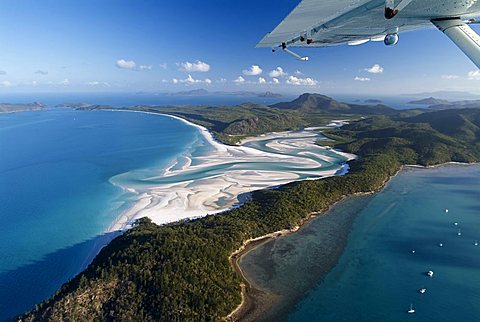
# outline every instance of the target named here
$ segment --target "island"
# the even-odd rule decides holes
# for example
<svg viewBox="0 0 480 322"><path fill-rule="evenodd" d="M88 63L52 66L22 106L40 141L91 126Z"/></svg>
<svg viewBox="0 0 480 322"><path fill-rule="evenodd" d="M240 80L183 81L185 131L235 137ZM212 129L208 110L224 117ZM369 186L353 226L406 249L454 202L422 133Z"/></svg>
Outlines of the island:
<svg viewBox="0 0 480 322"><path fill-rule="evenodd" d="M445 104L449 104L451 103L447 100L443 99L438 99L433 97L429 97L424 99L416 100L408 102L408 104L427 105L434 105Z"/></svg>
<svg viewBox="0 0 480 322"><path fill-rule="evenodd" d="M175 115L205 127L213 133L216 139L228 144L240 144L243 138L275 131L285 131L317 126L329 140L322 140L317 143L357 155L356 159L349 162L349 174L322 179L295 182L273 189L255 191L243 205L220 214L158 226L146 218L139 219L133 228L116 238L101 250L87 269L62 286L52 297L20 317L18 321L71 320L128 320L159 321L235 320L242 319L246 302L256 299L235 263L243 251L259 240L293 232L313 216L325 212L333 205L347 196L372 193L382 188L403 166L412 164L428 166L451 162L471 163L480 161L480 109L459 109L435 111L423 110L396 110L383 105L372 106L342 103L320 94L303 94L294 101L270 105L245 104L232 107L168 107L136 106L128 110ZM344 120L342 127L321 128L333 120Z"/></svg>
<svg viewBox="0 0 480 322"><path fill-rule="evenodd" d="M364 102L368 104L382 104L383 102L382 100L376 99L366 99Z"/></svg>
<svg viewBox="0 0 480 322"><path fill-rule="evenodd" d="M0 103L0 113L11 113L20 112L33 111L42 110L46 108L46 106L42 103L38 102L35 102L31 103L24 103L26 104L18 103Z"/></svg>

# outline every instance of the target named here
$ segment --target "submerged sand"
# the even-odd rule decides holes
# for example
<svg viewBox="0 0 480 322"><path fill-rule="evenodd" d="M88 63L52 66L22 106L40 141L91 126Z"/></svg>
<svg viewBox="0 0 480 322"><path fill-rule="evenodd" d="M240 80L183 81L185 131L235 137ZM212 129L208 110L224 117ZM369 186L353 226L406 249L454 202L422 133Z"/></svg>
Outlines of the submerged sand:
<svg viewBox="0 0 480 322"><path fill-rule="evenodd" d="M272 133L268 135L244 140L240 146L228 146L217 142L206 128L177 117L171 116L199 129L209 147L209 152L198 156L186 155L181 157L170 167L141 180L141 184L132 183L127 179L136 174L128 173L111 178L112 183L135 195L133 207L123 213L109 230L114 231L128 229L136 219L147 217L157 224L164 224L186 219L196 218L225 211L241 204L246 194L255 190L269 188L304 179L326 177L345 172L339 159L345 162L356 157L352 155L314 144L319 138L318 132L308 131ZM267 151L245 145L251 142L268 140L265 147ZM191 173L205 173L199 177L189 178ZM223 166L225 171L210 171ZM336 161L339 165L335 167L330 166ZM169 179L169 183L161 183ZM325 168L325 164L331 165ZM182 163L179 168L180 159Z"/></svg>

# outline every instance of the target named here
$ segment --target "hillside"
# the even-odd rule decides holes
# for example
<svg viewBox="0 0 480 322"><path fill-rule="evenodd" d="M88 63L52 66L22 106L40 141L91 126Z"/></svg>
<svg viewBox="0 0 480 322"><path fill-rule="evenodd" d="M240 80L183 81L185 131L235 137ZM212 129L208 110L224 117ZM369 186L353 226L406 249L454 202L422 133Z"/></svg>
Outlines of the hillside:
<svg viewBox="0 0 480 322"><path fill-rule="evenodd" d="M308 126L309 122L305 119L303 114L295 111L282 111L262 105L254 104L242 104L237 106L219 107L196 107L192 106L180 107L136 107L135 109L144 111L168 114L181 117L188 120L206 127L213 132L214 136L219 140L227 144L235 144L246 136L251 136L269 132L293 130Z"/></svg>
<svg viewBox="0 0 480 322"><path fill-rule="evenodd" d="M402 164L411 164L432 165L451 161L462 162L473 162L480 159L480 140L478 136L479 130L478 126L480 119L480 111L459 110L455 111L442 111L431 113L425 113L414 117L398 118L392 118L381 116L375 117L347 125L338 130L330 131L327 135L337 140L336 147L362 155L366 155L380 151L394 155Z"/></svg>
<svg viewBox="0 0 480 322"><path fill-rule="evenodd" d="M359 155L359 159L350 163L351 171L345 176L288 184L276 190L265 190L254 192L251 200L241 207L221 214L191 221L159 226L154 225L147 219L140 220L137 226L114 240L102 250L86 270L65 285L52 297L21 318L20 321L68 320L73 321L93 320L184 321L205 321L220 320L234 309L241 301L240 290L241 278L232 270L228 257L232 252L240 247L245 240L283 229L290 229L300 224L313 212L322 212L345 195L377 190L405 164L431 165L449 161L480 162L479 140L470 133L476 134L480 118L480 109L433 112L415 116L398 117L377 116L357 121L341 128L330 131L327 136L337 140L335 146ZM446 125L452 119L457 120Z"/></svg>
<svg viewBox="0 0 480 322"><path fill-rule="evenodd" d="M430 104L429 109L435 110L454 109L475 108L480 108L480 100L462 100L464 101L459 101L449 102L431 105Z"/></svg>
<svg viewBox="0 0 480 322"><path fill-rule="evenodd" d="M298 110L307 113L341 114L346 115L378 115L376 114L392 115L396 113L396 110L384 105L379 104L375 105L363 105L342 103L337 101L330 97L323 95L306 93L301 95L296 99L290 102L276 103L278 104L271 105L271 107L284 110Z"/></svg>
<svg viewBox="0 0 480 322"><path fill-rule="evenodd" d="M447 104L451 103L447 100L434 98L435 97L430 97L424 99L416 100L408 102L408 104L428 105L431 105Z"/></svg>
<svg viewBox="0 0 480 322"><path fill-rule="evenodd" d="M320 94L303 94L291 102L280 103L269 106L259 104L249 103L232 106L209 107L205 106L166 107L162 106L133 107L138 110L168 114L178 116L206 127L211 130L216 138L226 144L237 144L242 138L271 132L294 130L306 127L326 125L332 119L357 119L364 115L396 115L408 113L404 111L398 111L383 105L353 105L338 102L331 98Z"/></svg>

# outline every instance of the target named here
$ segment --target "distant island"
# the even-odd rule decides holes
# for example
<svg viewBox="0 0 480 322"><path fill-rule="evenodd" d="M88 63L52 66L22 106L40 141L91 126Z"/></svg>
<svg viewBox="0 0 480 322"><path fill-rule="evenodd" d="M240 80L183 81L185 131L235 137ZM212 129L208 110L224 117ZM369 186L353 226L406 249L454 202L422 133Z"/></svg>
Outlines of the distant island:
<svg viewBox="0 0 480 322"><path fill-rule="evenodd" d="M22 104L4 103L0 103L0 113L9 113L20 112L31 111L42 110L46 108L47 107L43 104L39 102L33 102L35 103Z"/></svg>
<svg viewBox="0 0 480 322"><path fill-rule="evenodd" d="M368 99L364 101L365 103L370 104L382 104L383 102L382 100L376 99Z"/></svg>
<svg viewBox="0 0 480 322"><path fill-rule="evenodd" d="M87 269L65 284L50 298L19 319L23 321L56 320L72 320L86 316L93 320L118 320L171 321L235 319L241 318L245 312L241 309L230 315L246 299L255 302L255 296L248 287L248 282L232 268L232 263L252 239L261 238L280 231L294 231L314 214L322 213L345 196L378 191L404 164L435 165L451 161L468 163L480 161L480 109L454 109L430 111L424 109L398 111L383 105L371 106L343 103L323 95L306 93L292 101L271 105L245 104L227 107L166 107L136 106L130 110L175 115L204 126L214 133L219 140L228 144L237 144L240 137L325 125L332 120L349 119L351 124L322 132L333 141L319 141L318 144L326 144L357 155L359 159L349 162L350 170L347 175L293 183L271 190L260 190L252 193L251 199L242 206L220 214L193 220L158 226L146 218L140 219L135 227L115 239L101 251Z"/></svg>
<svg viewBox="0 0 480 322"><path fill-rule="evenodd" d="M81 110L85 110L104 109L112 109L113 107L109 105L101 105L86 103L61 103L63 104L58 104L54 107L59 108L69 108Z"/></svg>
<svg viewBox="0 0 480 322"><path fill-rule="evenodd" d="M447 100L443 99L439 99L432 97L428 97L430 98L419 99L421 100L416 100L408 102L408 104L427 105L434 105L445 104L449 104L451 103Z"/></svg>
<svg viewBox="0 0 480 322"><path fill-rule="evenodd" d="M480 99L480 95L464 91L436 91L432 92L413 93L407 94L402 94L402 96L417 98L433 97L441 99L450 100L461 100L476 99Z"/></svg>
<svg viewBox="0 0 480 322"><path fill-rule="evenodd" d="M138 95L143 95L150 94L148 95L169 96L190 96L194 97L211 95L212 96L241 96L250 97L273 98L278 98L283 96L282 94L276 93L269 91L263 92L241 91L226 92L224 91L217 91L211 92L205 89L201 88L202 89L196 89L184 91L175 92L167 93L161 93L139 92L135 93Z"/></svg>

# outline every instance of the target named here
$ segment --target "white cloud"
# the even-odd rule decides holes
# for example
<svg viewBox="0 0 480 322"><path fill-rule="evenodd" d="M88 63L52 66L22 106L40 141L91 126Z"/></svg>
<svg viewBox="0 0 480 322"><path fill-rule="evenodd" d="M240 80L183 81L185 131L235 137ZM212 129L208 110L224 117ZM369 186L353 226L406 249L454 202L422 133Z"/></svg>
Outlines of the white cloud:
<svg viewBox="0 0 480 322"><path fill-rule="evenodd" d="M141 71L146 70L152 70L153 66L151 65L139 65L138 69Z"/></svg>
<svg viewBox="0 0 480 322"><path fill-rule="evenodd" d="M153 69L153 65L148 65L142 64L138 65L135 61L131 60L127 60L122 59L118 60L117 60L115 64L117 68L130 70L135 71L148 71Z"/></svg>
<svg viewBox="0 0 480 322"><path fill-rule="evenodd" d="M0 83L0 87L8 87L12 86L12 83L9 81L3 81L1 82Z"/></svg>
<svg viewBox="0 0 480 322"><path fill-rule="evenodd" d="M261 67L257 65L252 65L249 69L243 70L243 74L247 76L256 76L262 74L263 71Z"/></svg>
<svg viewBox="0 0 480 322"><path fill-rule="evenodd" d="M158 66L161 70L162 69L166 70L168 66L167 67L167 63L161 63L163 64L159 64Z"/></svg>
<svg viewBox="0 0 480 322"><path fill-rule="evenodd" d="M369 73L375 74L379 74L383 73L384 69L383 67L382 67L378 64L374 64L372 67L364 69Z"/></svg>
<svg viewBox="0 0 480 322"><path fill-rule="evenodd" d="M44 70L38 70L34 73L36 74L43 75L48 75L48 71Z"/></svg>
<svg viewBox="0 0 480 322"><path fill-rule="evenodd" d="M295 75L303 75L303 74L300 70L296 70L295 73Z"/></svg>
<svg viewBox="0 0 480 322"><path fill-rule="evenodd" d="M364 82L372 80L370 78L366 77L361 77L357 76L353 79L356 81Z"/></svg>
<svg viewBox="0 0 480 322"><path fill-rule="evenodd" d="M266 84L266 82L265 78L261 77L258 78L258 83L261 84Z"/></svg>
<svg viewBox="0 0 480 322"><path fill-rule="evenodd" d="M185 79L175 79L177 78L172 79L172 82L175 84L187 84L191 85L194 84L198 84L203 83L208 85L212 83L211 79L207 78L202 80L203 79L196 79L194 78L189 74L187 78Z"/></svg>
<svg viewBox="0 0 480 322"><path fill-rule="evenodd" d="M273 84L279 84L280 82L277 78L273 78L272 80Z"/></svg>
<svg viewBox="0 0 480 322"><path fill-rule="evenodd" d="M470 71L468 74L469 81L470 80L480 80L480 70L475 70L477 71Z"/></svg>
<svg viewBox="0 0 480 322"><path fill-rule="evenodd" d="M70 84L70 82L68 78L66 78L59 83L61 85L62 85L66 86Z"/></svg>
<svg viewBox="0 0 480 322"><path fill-rule="evenodd" d="M318 81L312 78L299 78L295 76L289 76L287 79L286 83L292 85L312 86L314 86L318 85Z"/></svg>
<svg viewBox="0 0 480 322"><path fill-rule="evenodd" d="M225 78L221 78L215 82L220 83L226 83L227 81L227 79Z"/></svg>
<svg viewBox="0 0 480 322"><path fill-rule="evenodd" d="M452 80L457 79L460 77L457 75L442 75L441 78L445 80Z"/></svg>
<svg viewBox="0 0 480 322"><path fill-rule="evenodd" d="M289 75L285 72L284 72L283 68L279 67L277 67L277 68L271 71L270 70L269 76L273 78L283 77L284 76Z"/></svg>
<svg viewBox="0 0 480 322"><path fill-rule="evenodd" d="M129 60L119 59L121 60L117 60L115 66L121 69L135 70L133 69L135 69L137 65L136 64L133 60Z"/></svg>
<svg viewBox="0 0 480 322"><path fill-rule="evenodd" d="M177 63L177 67L178 66L180 71L189 72L208 72L210 69L210 65L204 62L200 61L193 62L195 63L187 62Z"/></svg>
<svg viewBox="0 0 480 322"><path fill-rule="evenodd" d="M111 85L107 82L92 81L90 82L85 83L90 86L96 86L107 87L111 87Z"/></svg>
<svg viewBox="0 0 480 322"><path fill-rule="evenodd" d="M233 81L238 84L242 84L245 83L245 79L241 76L238 77L238 78Z"/></svg>

